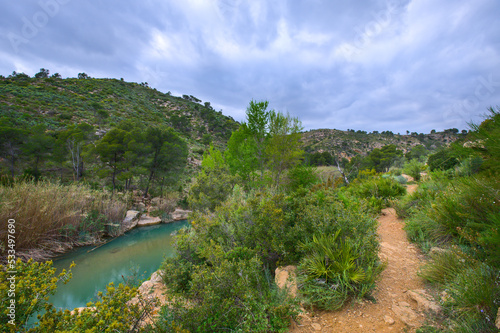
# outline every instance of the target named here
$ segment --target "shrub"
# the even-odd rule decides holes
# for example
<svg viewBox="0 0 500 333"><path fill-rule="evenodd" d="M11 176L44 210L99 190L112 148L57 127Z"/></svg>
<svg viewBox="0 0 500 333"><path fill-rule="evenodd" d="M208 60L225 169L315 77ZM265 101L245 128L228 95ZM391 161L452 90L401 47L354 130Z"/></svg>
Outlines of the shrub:
<svg viewBox="0 0 500 333"><path fill-rule="evenodd" d="M367 199L371 207L377 212L388 205L390 200L400 196L406 193L406 188L392 178L372 178L353 183L350 187L346 188L346 191L357 197Z"/></svg>
<svg viewBox="0 0 500 333"><path fill-rule="evenodd" d="M482 263L472 260L467 254L457 249L447 251L434 256L431 261L422 268L422 276L432 283L437 284L446 291L447 295L443 302L445 308L455 332L497 332L494 322L496 317L498 305L500 301L500 287L497 282L500 277L499 271Z"/></svg>
<svg viewBox="0 0 500 333"><path fill-rule="evenodd" d="M43 309L48 300L49 296L55 293L57 282L61 281L66 282L71 278L71 272L64 270L57 276L55 274L56 269L52 267L52 262L38 263L30 259L26 264L19 259L15 262L10 260L7 267L0 265L0 293L2 296L2 309L0 313L0 320L5 324L3 332L13 332L24 328L29 317ZM15 317L9 316L10 311L8 307L10 298L6 296L11 295L12 284L16 286L14 287L15 303ZM8 271L16 271L14 283L6 279L11 277ZM10 321L16 325L7 324Z"/></svg>
<svg viewBox="0 0 500 333"><path fill-rule="evenodd" d="M424 165L417 160L418 159L414 159L409 162L405 163L404 170L405 173L414 178L415 182L420 180L420 173Z"/></svg>
<svg viewBox="0 0 500 333"><path fill-rule="evenodd" d="M255 331L264 331L283 332L288 330L289 318L297 316L297 307L287 295L285 291L278 290L270 274L262 268L262 262L255 256L247 258L253 254L245 249L224 253L216 249L208 256L206 265L198 266L192 274L192 279L184 298L176 296L171 306L166 310L162 319L169 326L177 325L184 329L203 332L216 330L221 328L246 332Z"/></svg>
<svg viewBox="0 0 500 333"><path fill-rule="evenodd" d="M299 267L299 281L302 285L300 291L305 300L306 304L327 310L336 310L342 307L345 301L351 296L362 297L374 287L375 280L382 268L373 256L369 258L360 258L364 254L361 250L362 243L340 237L342 230L338 229L336 233L329 235L314 235L311 241L301 245L306 253Z"/></svg>
<svg viewBox="0 0 500 333"><path fill-rule="evenodd" d="M314 167L301 165L298 165L293 168L289 170L287 174L288 182L288 190L293 192L300 188L300 187L307 188L316 183L319 179Z"/></svg>
<svg viewBox="0 0 500 333"><path fill-rule="evenodd" d="M464 178L453 181L447 189L438 195L428 214L434 218L439 227L439 232L442 237L454 237L459 243L473 246L478 259L484 260L494 265L500 265L500 238L497 234L500 230L500 220L498 216L498 208L500 201L500 184L496 179L474 178Z"/></svg>

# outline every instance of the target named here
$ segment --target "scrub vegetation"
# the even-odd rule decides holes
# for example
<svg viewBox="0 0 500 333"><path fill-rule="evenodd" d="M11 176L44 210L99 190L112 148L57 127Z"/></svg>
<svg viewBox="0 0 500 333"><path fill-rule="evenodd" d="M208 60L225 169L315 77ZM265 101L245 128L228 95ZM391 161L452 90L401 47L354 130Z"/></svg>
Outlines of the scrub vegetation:
<svg viewBox="0 0 500 333"><path fill-rule="evenodd" d="M287 332L291 319L298 319L301 307L335 311L358 299L369 299L385 263L380 261L376 218L382 209L391 205L405 218L407 235L431 256L420 274L442 294L443 316L429 319L435 324L419 331L496 332L494 323L500 300L499 173L499 111L491 109L485 122L462 133L449 129L441 146L435 144L440 138L406 133L420 141L401 147L391 132L374 133L376 139L364 154L351 155L354 150L339 151L338 142L332 142L330 148L313 150L328 143L325 137L315 143L304 132L299 119L269 108L268 101L250 101L246 113L246 121L239 125L190 94L175 98L146 86L112 79L92 79L80 72L78 79L63 79L44 70L34 78L16 73L0 80L1 185L0 190L1 247L3 264L14 265L17 271L14 293L17 309L16 326L2 326L1 331L62 332L127 332L134 331L157 332ZM65 242L79 245L118 231L114 229L136 197L149 198L153 195L172 198L191 208L190 227L180 231L176 239L176 254L162 263L169 300L150 324L140 324L155 305L142 299L137 306L128 302L137 292L134 285L111 285L83 310L76 312L57 310L47 301L49 295L56 292L57 284L70 278L71 272L56 273L49 262L9 262L6 220L16 219L16 245L18 250L42 249L51 250ZM275 282L275 269L287 265L295 266L297 290L278 288ZM11 286L7 279L8 266L0 266L1 323L10 321L7 305ZM419 182L419 188L412 195L404 196L406 183ZM34 324L28 325L27 318L40 310L45 310ZM364 137L367 133L347 131L348 136Z"/></svg>
<svg viewBox="0 0 500 333"><path fill-rule="evenodd" d="M421 275L439 290L441 303L446 311L442 317L434 318L436 325L431 332L497 332L495 321L500 303L500 189L499 176L500 154L500 110L491 108L488 117L478 126L472 126L473 130L466 139L456 143L446 150L429 157L429 165L433 170L428 181L421 184L415 193L396 204L397 213L406 219L406 230L410 239L419 245L424 252L429 252L430 260L422 269Z"/></svg>

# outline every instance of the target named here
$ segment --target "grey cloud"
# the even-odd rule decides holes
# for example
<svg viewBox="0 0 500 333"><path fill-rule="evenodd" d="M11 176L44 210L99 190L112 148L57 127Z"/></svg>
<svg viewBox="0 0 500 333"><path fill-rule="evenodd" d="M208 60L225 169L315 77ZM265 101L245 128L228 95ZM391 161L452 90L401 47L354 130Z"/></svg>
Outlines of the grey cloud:
<svg viewBox="0 0 500 333"><path fill-rule="evenodd" d="M244 120L244 111L250 99L269 99L272 107L300 117L307 129L326 128L428 132L451 127L466 128L466 121L477 120L487 107L500 104L500 50L499 23L500 5L496 0L384 1L373 1L361 4L327 0L302 1L222 0L214 2L178 1L106 1L86 2L69 0L32 36L14 50L8 37L10 32L21 36L24 22L43 10L41 5L63 0L32 1L4 3L0 17L0 73L7 76L14 70L25 70L32 76L41 66L73 78L81 70L93 76L114 77L139 82L146 81L161 91L195 95L238 120Z"/></svg>

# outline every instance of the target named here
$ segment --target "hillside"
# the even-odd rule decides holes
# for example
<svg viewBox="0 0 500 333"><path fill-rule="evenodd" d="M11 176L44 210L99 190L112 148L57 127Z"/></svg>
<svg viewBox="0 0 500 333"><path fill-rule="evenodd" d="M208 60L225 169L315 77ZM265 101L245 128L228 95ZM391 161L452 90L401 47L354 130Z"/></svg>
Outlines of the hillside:
<svg viewBox="0 0 500 333"><path fill-rule="evenodd" d="M70 124L86 122L97 128L103 133L110 128L114 127L121 121L127 119L140 122L147 126L153 124L171 126L185 138L191 148L206 144L211 140L217 145L224 145L233 130L238 127L238 123L231 118L212 108L209 102L205 103L193 96L176 97L149 87L144 83L139 84L116 79L99 79L91 78L81 73L78 78L61 79L56 77L32 78L23 74L12 75L7 78L0 77L0 117L5 117L18 128L27 129L38 124L45 124L48 130L56 130L64 128Z"/></svg>
<svg viewBox="0 0 500 333"><path fill-rule="evenodd" d="M333 129L318 129L303 133L302 139L305 151L310 153L319 152L331 152L340 153L341 156L349 159L358 154L365 155L376 148L380 148L386 145L393 144L405 153L418 145L423 145L429 150L434 150L440 147L446 146L453 142L462 136L456 129L445 130L444 132L434 132L430 134L414 133L406 135L394 134L389 131L380 133L376 132L369 133L351 130L345 131Z"/></svg>

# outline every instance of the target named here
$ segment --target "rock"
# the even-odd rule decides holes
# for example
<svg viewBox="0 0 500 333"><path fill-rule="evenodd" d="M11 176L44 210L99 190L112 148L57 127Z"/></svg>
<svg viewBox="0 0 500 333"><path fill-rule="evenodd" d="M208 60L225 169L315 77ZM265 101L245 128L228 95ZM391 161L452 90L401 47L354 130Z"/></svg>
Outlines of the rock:
<svg viewBox="0 0 500 333"><path fill-rule="evenodd" d="M410 176L405 174L401 174L401 176L403 176L407 181L408 182L414 181L414 178Z"/></svg>
<svg viewBox="0 0 500 333"><path fill-rule="evenodd" d="M161 270L157 270L159 271L154 272L151 276L150 280L154 282L162 282L163 280L163 272Z"/></svg>
<svg viewBox="0 0 500 333"><path fill-rule="evenodd" d="M126 216L123 221L122 224L122 232L125 232L134 228L137 226L137 221L140 214L140 212L135 210L131 210L127 211Z"/></svg>
<svg viewBox="0 0 500 333"><path fill-rule="evenodd" d="M437 304L431 300L431 296L427 294L428 293L424 290L416 290L412 291L410 289L407 293L412 299L416 301L420 310L429 311L431 311L435 313L435 314L439 314L441 311L441 307Z"/></svg>
<svg viewBox="0 0 500 333"><path fill-rule="evenodd" d="M150 279L142 283L138 290L141 296L143 301L150 302L154 302L154 307L151 312L154 318L158 316L162 306L167 303L167 297L165 296L166 288L161 279L162 272L159 270L152 274ZM152 323L152 318L149 316L141 322L141 326ZM126 304L132 305L136 304L140 301L138 297L134 297Z"/></svg>
<svg viewBox="0 0 500 333"><path fill-rule="evenodd" d="M499 330L500 328L500 308L499 308L497 313L497 317L495 323L496 326Z"/></svg>
<svg viewBox="0 0 500 333"><path fill-rule="evenodd" d="M139 214L140 214L139 211L133 210L128 210L126 214L126 216L123 221L123 223L128 223L132 221L137 219Z"/></svg>
<svg viewBox="0 0 500 333"><path fill-rule="evenodd" d="M178 208L172 213L171 214L171 219L174 221L184 220L188 218L189 213L191 213L191 211L189 210L183 210Z"/></svg>
<svg viewBox="0 0 500 333"><path fill-rule="evenodd" d="M296 266L289 266L276 268L275 273L275 281L277 285L280 289L287 288L288 292L292 297L296 297L297 293L296 272Z"/></svg>
<svg viewBox="0 0 500 333"><path fill-rule="evenodd" d="M321 325L316 323L312 323L314 324L311 324L311 327L316 331L321 331L322 329Z"/></svg>
<svg viewBox="0 0 500 333"><path fill-rule="evenodd" d="M152 217L146 214L146 215L141 216L140 220L137 223L138 226L145 226L158 224L162 222L160 217Z"/></svg>
<svg viewBox="0 0 500 333"><path fill-rule="evenodd" d="M404 302L400 302L399 305L393 304L392 309L393 311L399 319L409 326L417 326L417 323L415 322L418 317L416 313L412 310L408 303Z"/></svg>
<svg viewBox="0 0 500 333"><path fill-rule="evenodd" d="M384 318L384 322L389 325L393 325L395 322L393 318L387 315L385 315Z"/></svg>
<svg viewBox="0 0 500 333"><path fill-rule="evenodd" d="M146 210L146 206L143 202L139 202L135 205L137 209L137 210L141 211L141 212Z"/></svg>
<svg viewBox="0 0 500 333"><path fill-rule="evenodd" d="M156 206L157 206L161 203L162 199L161 197L156 197L152 199L151 200L151 205Z"/></svg>

